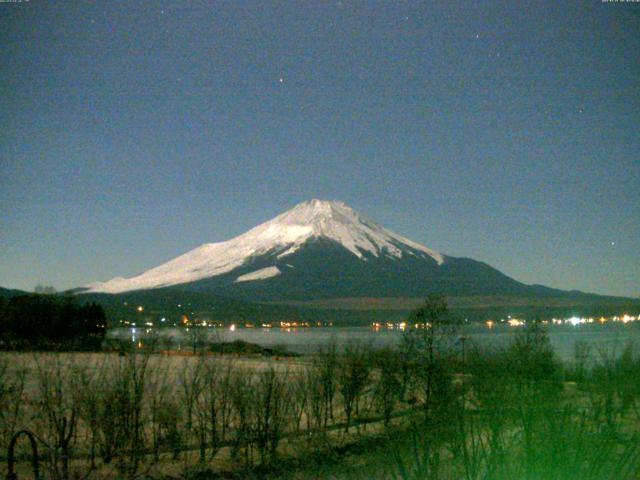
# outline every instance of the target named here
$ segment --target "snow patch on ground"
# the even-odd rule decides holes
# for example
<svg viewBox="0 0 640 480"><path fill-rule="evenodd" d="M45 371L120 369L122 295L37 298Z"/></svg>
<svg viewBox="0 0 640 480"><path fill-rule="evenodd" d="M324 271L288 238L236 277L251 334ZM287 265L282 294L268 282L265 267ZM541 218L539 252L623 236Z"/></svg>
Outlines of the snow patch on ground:
<svg viewBox="0 0 640 480"><path fill-rule="evenodd" d="M281 272L277 267L273 266L257 270L253 272L239 276L235 281L235 283L250 281L259 280L270 278L279 275Z"/></svg>

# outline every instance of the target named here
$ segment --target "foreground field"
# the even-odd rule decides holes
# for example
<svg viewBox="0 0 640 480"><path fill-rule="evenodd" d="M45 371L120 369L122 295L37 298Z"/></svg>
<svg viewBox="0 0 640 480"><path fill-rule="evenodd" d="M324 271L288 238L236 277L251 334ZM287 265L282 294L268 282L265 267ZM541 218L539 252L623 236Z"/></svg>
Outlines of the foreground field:
<svg viewBox="0 0 640 480"><path fill-rule="evenodd" d="M543 478L570 479L639 478L640 358L631 344L622 352L595 352L579 344L572 362L558 363L543 330L535 326L523 330L510 345L496 351L470 347L463 356L448 349L448 331L435 329L412 333L395 349L376 350L353 344L339 351L332 346L312 356L285 360L213 355L174 356L159 353L85 354L3 353L0 358L0 451L3 477L17 471L18 478L33 477L32 455L25 433L18 442L12 467L8 448L17 431L28 430L37 442L40 478L263 478L296 479L308 478L481 479Z"/></svg>

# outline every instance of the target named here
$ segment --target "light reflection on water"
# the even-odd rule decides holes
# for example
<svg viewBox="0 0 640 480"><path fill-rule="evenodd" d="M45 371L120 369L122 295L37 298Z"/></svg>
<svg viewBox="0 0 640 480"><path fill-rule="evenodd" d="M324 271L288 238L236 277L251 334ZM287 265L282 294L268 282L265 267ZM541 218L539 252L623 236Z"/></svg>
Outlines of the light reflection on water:
<svg viewBox="0 0 640 480"><path fill-rule="evenodd" d="M392 346L401 341L403 333L397 330L382 329L375 332L371 327L334 327L332 328L301 328L297 329L263 328L239 328L234 331L222 328L210 328L198 329L200 338L209 342L230 342L236 340L242 340L266 347L285 346L291 351L303 354L313 352L334 341L340 346L352 342L370 344L375 347ZM640 346L640 325L606 324L604 325L549 326L547 330L551 343L560 357L564 359L572 359L575 342L580 341L593 345L594 349L604 349L608 351L620 351L630 340ZM482 325L468 325L459 330L455 337L467 337L467 346L473 343L483 346L507 344L520 328L499 326L489 329ZM189 332L179 328L149 329L117 328L110 331L108 335L111 338L129 339L133 342L142 341L152 333L160 338L171 338L174 342L186 345L189 341Z"/></svg>

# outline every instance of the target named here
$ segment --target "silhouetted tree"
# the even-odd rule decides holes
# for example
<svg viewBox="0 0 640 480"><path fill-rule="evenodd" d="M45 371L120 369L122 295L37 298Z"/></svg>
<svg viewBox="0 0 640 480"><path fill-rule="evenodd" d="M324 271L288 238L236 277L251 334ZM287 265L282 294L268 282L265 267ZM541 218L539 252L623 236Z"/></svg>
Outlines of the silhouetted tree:
<svg viewBox="0 0 640 480"><path fill-rule="evenodd" d="M34 288L34 292L37 294L54 295L57 293L56 289L52 286L44 286L40 284L39 284Z"/></svg>
<svg viewBox="0 0 640 480"><path fill-rule="evenodd" d="M106 329L106 317L102 307L93 303L78 306L73 297L50 295L22 295L11 298L4 309L1 322L0 338L8 348L42 348L49 349L67 348L89 350L99 348L104 337Z"/></svg>

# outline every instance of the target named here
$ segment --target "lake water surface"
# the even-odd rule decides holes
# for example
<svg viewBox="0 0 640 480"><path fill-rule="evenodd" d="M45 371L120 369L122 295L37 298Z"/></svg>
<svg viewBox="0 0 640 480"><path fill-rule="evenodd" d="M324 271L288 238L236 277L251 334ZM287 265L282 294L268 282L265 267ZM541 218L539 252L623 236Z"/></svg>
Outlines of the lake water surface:
<svg viewBox="0 0 640 480"><path fill-rule="evenodd" d="M232 331L227 328L206 328L206 338L212 342L241 340L258 344L264 347L285 346L291 351L303 354L312 353L334 341L339 347L352 342L370 344L375 347L390 346L398 344L402 339L404 331L384 329L377 331L369 327L329 327L325 328L239 328ZM640 346L640 322L624 324L620 323L548 326L547 331L552 344L560 358L567 360L572 358L576 341L592 345L595 350L600 349L617 352L621 351L627 343L631 341ZM483 325L468 325L459 329L452 341L459 342L460 338L465 337L467 346L474 343L482 346L501 345L507 344L522 327L509 327L501 324L490 329ZM130 338L133 342L144 341L149 335L149 331L142 328L118 328L108 332L111 338ZM184 329L172 328L164 328L153 332L161 337L171 336L181 348L188 348L188 334Z"/></svg>

